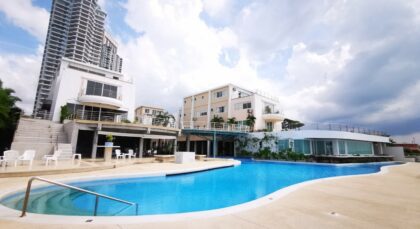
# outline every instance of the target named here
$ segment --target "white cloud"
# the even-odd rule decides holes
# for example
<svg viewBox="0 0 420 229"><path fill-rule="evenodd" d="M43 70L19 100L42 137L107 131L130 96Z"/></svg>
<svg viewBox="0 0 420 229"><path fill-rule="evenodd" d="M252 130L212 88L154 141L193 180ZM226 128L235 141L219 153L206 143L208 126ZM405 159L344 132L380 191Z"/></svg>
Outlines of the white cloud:
<svg viewBox="0 0 420 229"><path fill-rule="evenodd" d="M144 32L144 35L137 37L126 44L122 44L120 49L125 59L124 70L130 77L135 77L136 87L138 92L136 96L137 104L162 104L172 111L176 111L182 104L182 98L192 93L232 82L251 88L262 87L269 84L258 78L255 69L251 67L247 58L241 56L237 64L231 68L219 63L219 57L224 47L235 47L237 36L229 29L217 29L209 27L206 23L201 20L200 15L203 9L203 4L199 1L129 1L124 5L127 10L126 21L136 32Z"/></svg>
<svg viewBox="0 0 420 229"><path fill-rule="evenodd" d="M32 113L38 77L40 69L40 65L42 58L42 47L39 47L37 54L33 55L29 54L24 55L10 54L4 54L0 55L0 69L2 69L0 74L0 78L3 82L3 86L6 87L11 88L15 90L15 95L23 101L17 103L17 106L24 110L27 115Z"/></svg>
<svg viewBox="0 0 420 229"><path fill-rule="evenodd" d="M48 26L49 18L49 13L45 9L38 7L34 6L30 0L12 0L10 1L0 1L0 9L5 15L8 20L15 25L25 30L38 39L39 41L44 42Z"/></svg>

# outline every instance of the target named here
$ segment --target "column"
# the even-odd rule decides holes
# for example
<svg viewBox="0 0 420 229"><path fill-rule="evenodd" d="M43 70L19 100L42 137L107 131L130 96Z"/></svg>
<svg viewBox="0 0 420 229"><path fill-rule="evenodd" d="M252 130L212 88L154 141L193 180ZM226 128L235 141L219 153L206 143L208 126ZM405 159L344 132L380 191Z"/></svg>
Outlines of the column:
<svg viewBox="0 0 420 229"><path fill-rule="evenodd" d="M197 141L194 141L193 144L194 152L197 153Z"/></svg>
<svg viewBox="0 0 420 229"><path fill-rule="evenodd" d="M381 155L385 154L383 152L383 143L379 143L380 149L380 155Z"/></svg>
<svg viewBox="0 0 420 229"><path fill-rule="evenodd" d="M217 157L217 136L215 131L213 134L213 157Z"/></svg>
<svg viewBox="0 0 420 229"><path fill-rule="evenodd" d="M97 147L98 136L98 132L96 131L94 131L94 135L92 147L92 152L91 157L94 159L96 159Z"/></svg>
<svg viewBox="0 0 420 229"><path fill-rule="evenodd" d="M236 156L236 152L235 141L233 141L233 154L235 158Z"/></svg>
<svg viewBox="0 0 420 229"><path fill-rule="evenodd" d="M174 139L173 152L175 154L177 150L177 139Z"/></svg>
<svg viewBox="0 0 420 229"><path fill-rule="evenodd" d="M139 149L139 157L142 158L143 156L143 150L144 142L144 138L140 138Z"/></svg>
<svg viewBox="0 0 420 229"><path fill-rule="evenodd" d="M333 155L339 155L339 145L338 140L333 140Z"/></svg>
<svg viewBox="0 0 420 229"><path fill-rule="evenodd" d="M207 150L206 148L207 157L210 157L210 144L211 144L210 140L207 140L206 142Z"/></svg>
<svg viewBox="0 0 420 229"><path fill-rule="evenodd" d="M310 154L313 155L314 155L313 150L313 141L311 140L309 140Z"/></svg>
<svg viewBox="0 0 420 229"><path fill-rule="evenodd" d="M190 135L187 135L186 138L186 151L189 152L190 152Z"/></svg>

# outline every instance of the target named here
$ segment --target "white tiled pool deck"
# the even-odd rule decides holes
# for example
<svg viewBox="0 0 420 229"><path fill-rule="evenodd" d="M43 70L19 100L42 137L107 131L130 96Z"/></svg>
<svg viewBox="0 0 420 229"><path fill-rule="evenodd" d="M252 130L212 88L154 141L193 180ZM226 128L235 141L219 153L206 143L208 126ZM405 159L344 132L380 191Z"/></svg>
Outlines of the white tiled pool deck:
<svg viewBox="0 0 420 229"><path fill-rule="evenodd" d="M284 193L279 198L275 198L269 203L251 209L212 216L198 217L188 217L156 222L132 219L125 223L120 221L114 223L111 217L106 224L96 224L94 218L93 222L76 224L72 222L40 222L34 223L31 215L22 219L15 215L4 216L0 214L0 228L67 228L71 229L82 228L228 228L420 228L420 163L408 163L408 164L390 167L383 172L376 174L319 180L301 185ZM83 177L104 176L119 174L142 174L173 171L181 171L231 165L232 161L201 161L188 164L160 163L148 163L132 165L97 171L41 176L48 179L59 180ZM17 177L15 178L0 178L0 194L24 187L29 177Z"/></svg>

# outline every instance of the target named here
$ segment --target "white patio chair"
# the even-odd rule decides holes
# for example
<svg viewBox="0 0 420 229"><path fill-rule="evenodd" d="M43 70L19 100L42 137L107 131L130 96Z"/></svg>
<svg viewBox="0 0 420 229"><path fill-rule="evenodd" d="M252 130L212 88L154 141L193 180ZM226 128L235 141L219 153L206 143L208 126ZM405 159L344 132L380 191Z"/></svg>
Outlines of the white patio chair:
<svg viewBox="0 0 420 229"><path fill-rule="evenodd" d="M4 156L1 156L0 159L1 165L5 164L6 167L8 164L9 163L14 162L14 166L16 167L17 165L17 161L19 156L19 152L15 150L6 150L8 151L4 151Z"/></svg>
<svg viewBox="0 0 420 229"><path fill-rule="evenodd" d="M155 156L157 154L157 150L153 150L153 152L152 156Z"/></svg>
<svg viewBox="0 0 420 229"><path fill-rule="evenodd" d="M148 156L152 156L152 151L151 150L147 150L146 156L147 155Z"/></svg>
<svg viewBox="0 0 420 229"><path fill-rule="evenodd" d="M121 153L121 150L117 149L115 151L117 161L119 158L124 159L125 158L124 154Z"/></svg>
<svg viewBox="0 0 420 229"><path fill-rule="evenodd" d="M19 160L22 164L24 161L28 161L30 166L32 166L34 158L35 158L36 152L35 150L25 150L23 154L22 155L18 157L18 162Z"/></svg>
<svg viewBox="0 0 420 229"><path fill-rule="evenodd" d="M46 164L44 165L48 166L51 161L54 161L56 166L58 163L58 157L60 156L61 152L61 150L56 150L53 155L45 155L44 158L45 162L46 160Z"/></svg>
<svg viewBox="0 0 420 229"><path fill-rule="evenodd" d="M136 153L134 153L134 152L131 148L130 150L129 148L128 153L122 155L125 155L123 156L130 159L134 157L135 158L136 157Z"/></svg>

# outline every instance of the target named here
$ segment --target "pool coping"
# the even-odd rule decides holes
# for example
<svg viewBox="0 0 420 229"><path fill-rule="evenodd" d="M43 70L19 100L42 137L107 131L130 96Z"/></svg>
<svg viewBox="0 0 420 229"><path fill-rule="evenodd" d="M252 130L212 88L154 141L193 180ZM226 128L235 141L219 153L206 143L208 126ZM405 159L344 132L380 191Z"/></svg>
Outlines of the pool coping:
<svg viewBox="0 0 420 229"><path fill-rule="evenodd" d="M237 213L253 209L269 204L276 200L283 198L294 191L306 186L313 184L330 180L340 179L365 176L376 176L385 174L389 172L389 168L396 166L406 166L408 163L389 165L380 167L380 171L374 173L329 177L306 181L285 187L267 195L257 199L237 205L217 209L193 212L168 214L133 216L80 216L58 215L52 215L32 213L27 213L27 216L22 218L20 216L21 211L9 208L0 204L0 220L11 220L25 223L50 224L59 224L63 223L80 225L119 224L135 224L155 222L179 221L189 219L201 219ZM198 172L220 168L230 167L240 165L241 161L233 160L233 164L229 165L209 166L200 168L169 170L165 172L149 172L132 174L128 173L119 175L89 176L68 178L57 180L63 182L69 182L74 181L81 182L85 181L103 179L142 177L153 177ZM21 187L9 190L5 193L0 193L0 199L5 197L18 191L25 189ZM33 187L38 188L47 185L41 184ZM356 164L365 164L363 163L353 163Z"/></svg>

